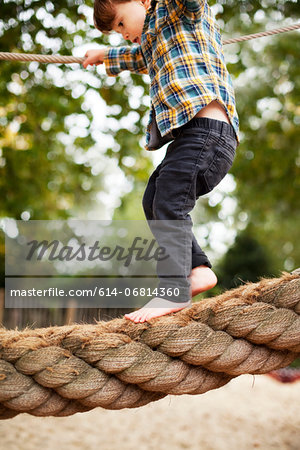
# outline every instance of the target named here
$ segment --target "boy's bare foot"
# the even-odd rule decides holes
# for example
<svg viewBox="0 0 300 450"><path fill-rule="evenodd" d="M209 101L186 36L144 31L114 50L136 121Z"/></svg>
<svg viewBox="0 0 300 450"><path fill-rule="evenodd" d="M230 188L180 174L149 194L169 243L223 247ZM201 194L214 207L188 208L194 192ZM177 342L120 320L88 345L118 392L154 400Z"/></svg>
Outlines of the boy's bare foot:
<svg viewBox="0 0 300 450"><path fill-rule="evenodd" d="M217 278L214 272L208 267L204 265L201 265L192 269L190 277L192 297L193 297L202 292L212 289L217 283Z"/></svg>
<svg viewBox="0 0 300 450"><path fill-rule="evenodd" d="M124 317L131 320L136 323L142 322L174 312L176 312L186 307L192 305L190 300L184 303L178 303L167 300L159 297L154 297L156 298L151 299L147 304L140 309L131 313L125 315Z"/></svg>
<svg viewBox="0 0 300 450"><path fill-rule="evenodd" d="M173 312L176 312L186 307L191 305L191 300L184 303L177 303L161 298L155 297L146 304L145 306L138 310L125 315L124 317L136 323L144 322L153 318L169 314ZM217 282L217 278L213 271L208 267L203 265L192 269L190 277L192 297L200 293L208 290L214 287Z"/></svg>

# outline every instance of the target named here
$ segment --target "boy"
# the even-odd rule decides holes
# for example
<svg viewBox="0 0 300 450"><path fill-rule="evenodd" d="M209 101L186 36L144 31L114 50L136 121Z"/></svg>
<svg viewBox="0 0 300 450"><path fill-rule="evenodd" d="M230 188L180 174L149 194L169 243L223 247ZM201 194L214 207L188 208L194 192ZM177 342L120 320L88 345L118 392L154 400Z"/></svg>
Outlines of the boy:
<svg viewBox="0 0 300 450"><path fill-rule="evenodd" d="M225 65L220 35L211 11L205 0L94 0L94 22L96 27L105 34L112 30L122 34L123 38L136 45L87 51L83 66L105 63L107 75L116 76L124 69L137 73L148 73L150 77L151 112L146 138L146 150L155 150L170 141L165 157L150 177L143 199L143 207L148 221L167 221L174 232L182 221L190 231L182 247L185 258L171 258L171 264L180 268L181 276L171 280L161 275L158 292L165 292L159 288L180 287L180 296L156 296L142 308L125 316L129 321L141 322L180 310L191 304L191 297L212 288L218 281L205 254L201 249L191 231L192 222L189 215L198 197L211 191L226 174L232 165L238 141L238 120L232 83ZM158 244L169 249L168 233L160 233Z"/></svg>

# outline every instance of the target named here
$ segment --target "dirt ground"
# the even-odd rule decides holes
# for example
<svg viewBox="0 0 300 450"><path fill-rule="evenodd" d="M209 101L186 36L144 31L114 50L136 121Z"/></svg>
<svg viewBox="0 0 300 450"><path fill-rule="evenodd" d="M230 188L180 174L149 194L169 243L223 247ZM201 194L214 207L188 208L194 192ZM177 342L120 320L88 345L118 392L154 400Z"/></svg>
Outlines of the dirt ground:
<svg viewBox="0 0 300 450"><path fill-rule="evenodd" d="M210 450L236 450L261 449L300 450L300 383L282 384L266 376L257 376L243 375L221 388L199 396L170 396L141 408L112 411L98 408L86 413L79 413L66 418L37 418L24 413L10 420L0 421L0 448L4 450L58 450L103 449L107 450L124 449L155 450L185 449Z"/></svg>

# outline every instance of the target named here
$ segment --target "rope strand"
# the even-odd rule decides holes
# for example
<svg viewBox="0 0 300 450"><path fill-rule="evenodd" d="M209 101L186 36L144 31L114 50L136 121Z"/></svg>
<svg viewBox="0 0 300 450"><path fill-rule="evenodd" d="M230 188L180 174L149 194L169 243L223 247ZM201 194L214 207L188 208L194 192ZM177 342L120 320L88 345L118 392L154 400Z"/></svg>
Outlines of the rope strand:
<svg viewBox="0 0 300 450"><path fill-rule="evenodd" d="M63 56L61 55L48 55L30 54L16 53L4 52L0 52L0 60L19 61L27 62L30 61L35 61L43 63L61 63L66 64L77 63L82 64L86 57ZM241 42L258 38L283 33L300 29L300 24L296 24L289 26L271 30L239 37L226 40L222 43L225 45Z"/></svg>

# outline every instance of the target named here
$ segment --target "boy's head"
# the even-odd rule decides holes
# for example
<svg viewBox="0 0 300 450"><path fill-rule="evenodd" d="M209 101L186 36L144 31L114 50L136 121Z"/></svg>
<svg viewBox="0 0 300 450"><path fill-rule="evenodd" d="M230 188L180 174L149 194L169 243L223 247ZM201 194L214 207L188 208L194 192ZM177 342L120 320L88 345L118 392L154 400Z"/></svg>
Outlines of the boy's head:
<svg viewBox="0 0 300 450"><path fill-rule="evenodd" d="M150 5L151 0L95 0L94 7L94 21L95 27L107 35L112 30L122 34L123 38L132 42L141 43L141 36L145 19L146 11Z"/></svg>

